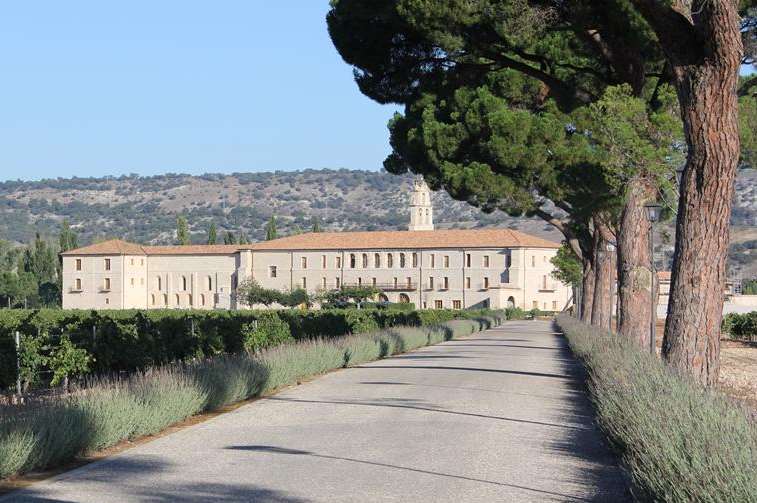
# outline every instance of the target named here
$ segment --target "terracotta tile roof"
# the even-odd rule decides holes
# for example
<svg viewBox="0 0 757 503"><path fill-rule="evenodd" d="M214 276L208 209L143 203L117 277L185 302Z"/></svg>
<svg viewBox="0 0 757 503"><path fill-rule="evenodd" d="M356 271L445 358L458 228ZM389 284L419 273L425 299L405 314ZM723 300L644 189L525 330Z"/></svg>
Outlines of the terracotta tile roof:
<svg viewBox="0 0 757 503"><path fill-rule="evenodd" d="M118 239L112 239L64 252L60 255L145 255L143 247L139 245Z"/></svg>
<svg viewBox="0 0 757 503"><path fill-rule="evenodd" d="M334 232L300 234L269 241L243 245L204 245L144 246L120 240L110 240L65 252L61 255L188 255L233 254L240 250L305 250L396 249L467 248L511 248L526 247L554 249L560 247L558 243L508 229L467 229L461 230Z"/></svg>
<svg viewBox="0 0 757 503"><path fill-rule="evenodd" d="M480 229L417 231L330 232L303 234L247 245L254 250L325 250L348 249L418 249L441 248L501 248L510 247L559 248L560 244L513 230L489 228L491 229Z"/></svg>

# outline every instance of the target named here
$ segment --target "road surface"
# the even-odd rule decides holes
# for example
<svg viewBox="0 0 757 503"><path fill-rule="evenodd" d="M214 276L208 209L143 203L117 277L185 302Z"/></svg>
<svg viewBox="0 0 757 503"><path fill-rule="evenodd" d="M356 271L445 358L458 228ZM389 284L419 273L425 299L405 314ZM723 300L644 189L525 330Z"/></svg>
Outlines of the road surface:
<svg viewBox="0 0 757 503"><path fill-rule="evenodd" d="M133 502L279 501L283 502L386 501L457 502L526 501L628 501L627 489L616 463L593 422L591 409L581 383L581 368L568 352L564 338L553 332L550 323L541 321L515 321L479 334L354 368L338 371L161 438L7 495L2 501L37 502Z"/></svg>

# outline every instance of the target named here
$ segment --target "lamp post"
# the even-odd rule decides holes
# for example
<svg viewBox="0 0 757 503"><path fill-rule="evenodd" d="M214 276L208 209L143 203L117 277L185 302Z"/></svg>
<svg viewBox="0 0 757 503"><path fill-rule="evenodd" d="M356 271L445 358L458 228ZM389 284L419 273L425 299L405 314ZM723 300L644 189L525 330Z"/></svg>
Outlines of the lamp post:
<svg viewBox="0 0 757 503"><path fill-rule="evenodd" d="M651 309L650 318L650 353L656 356L656 308L655 297L656 275L654 259L654 224L659 221L661 210L661 205L654 203L645 205L647 216L650 223L649 234L650 267L651 275L650 298L650 305Z"/></svg>

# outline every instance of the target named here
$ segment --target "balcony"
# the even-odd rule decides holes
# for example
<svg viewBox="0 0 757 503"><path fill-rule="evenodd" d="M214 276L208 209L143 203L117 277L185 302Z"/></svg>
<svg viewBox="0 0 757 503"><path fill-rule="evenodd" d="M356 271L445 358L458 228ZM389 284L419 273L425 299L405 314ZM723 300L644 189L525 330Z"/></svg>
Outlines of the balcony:
<svg viewBox="0 0 757 503"><path fill-rule="evenodd" d="M366 283L359 285L356 283L345 283L341 286L346 287L374 287L382 291L388 292L391 291L399 292L406 291L416 291L418 288L417 284L413 282L406 282L402 283L398 282L396 285L392 283L378 283L374 285L370 283Z"/></svg>

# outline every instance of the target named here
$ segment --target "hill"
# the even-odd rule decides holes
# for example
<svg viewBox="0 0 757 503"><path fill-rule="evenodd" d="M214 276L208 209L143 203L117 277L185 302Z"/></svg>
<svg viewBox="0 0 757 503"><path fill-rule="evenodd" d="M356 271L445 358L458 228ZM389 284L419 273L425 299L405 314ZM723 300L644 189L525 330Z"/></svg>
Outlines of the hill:
<svg viewBox="0 0 757 503"><path fill-rule="evenodd" d="M279 234L284 235L311 228L316 218L324 230L405 230L408 221L407 202L411 179L373 171L323 169L302 171L192 175L174 174L146 177L131 175L117 177L54 179L35 181L7 181L0 184L0 239L27 244L38 231L44 236L56 236L62 220L67 218L79 236L81 244L111 237L118 237L145 244L167 244L173 242L177 215L187 215L193 243L205 242L209 223L216 222L219 237L227 231L247 236L252 241L263 240L265 226L271 215L276 215ZM740 170L735 189L732 223L731 274L749 277L757 275L757 170ZM512 218L500 212L488 215L462 202L452 200L445 192L433 193L436 225L440 228L467 228L485 226L509 227L559 242L561 235L540 219ZM669 222L660 227L659 266L667 268L671 258L674 226Z"/></svg>

